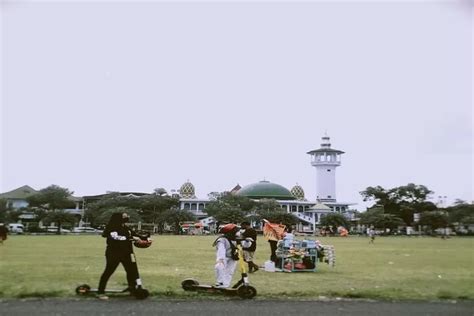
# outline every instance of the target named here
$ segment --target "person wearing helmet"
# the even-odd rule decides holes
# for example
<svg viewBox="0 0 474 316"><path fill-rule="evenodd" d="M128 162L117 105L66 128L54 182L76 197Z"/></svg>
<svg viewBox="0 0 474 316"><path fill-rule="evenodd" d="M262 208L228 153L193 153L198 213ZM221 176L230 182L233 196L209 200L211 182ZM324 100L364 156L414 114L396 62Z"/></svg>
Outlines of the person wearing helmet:
<svg viewBox="0 0 474 316"><path fill-rule="evenodd" d="M225 288L230 287L233 275L235 271L238 255L236 245L236 235L239 230L236 224L226 224L218 232L222 235L217 238L213 244L216 248L216 261L215 268L216 282L215 286Z"/></svg>
<svg viewBox="0 0 474 316"><path fill-rule="evenodd" d="M106 258L106 267L100 279L98 290L98 298L106 300L108 298L105 294L106 285L110 277L115 271L119 264L121 263L126 271L128 286L131 292L138 286L141 286L141 282L138 276L133 249L133 237L139 237L136 233L132 231L125 225L129 220L128 214L119 212L120 213L113 213L101 237L107 238L107 245L105 254Z"/></svg>

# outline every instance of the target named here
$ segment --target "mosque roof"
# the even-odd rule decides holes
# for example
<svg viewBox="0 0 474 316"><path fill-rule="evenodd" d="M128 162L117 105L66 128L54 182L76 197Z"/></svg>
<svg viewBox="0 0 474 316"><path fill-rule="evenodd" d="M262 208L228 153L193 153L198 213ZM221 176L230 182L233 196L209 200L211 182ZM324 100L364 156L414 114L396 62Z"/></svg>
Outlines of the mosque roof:
<svg viewBox="0 0 474 316"><path fill-rule="evenodd" d="M265 199L288 200L294 200L295 198L288 189L278 184L272 183L266 180L262 181L245 186L238 191L236 195L244 196L253 199Z"/></svg>
<svg viewBox="0 0 474 316"><path fill-rule="evenodd" d="M332 210L328 206L321 203L317 203L317 204L309 208L309 210L328 211Z"/></svg>
<svg viewBox="0 0 474 316"><path fill-rule="evenodd" d="M329 148L319 148L321 149L317 149L310 151L308 151L307 154L311 154L321 152L333 153L344 154L344 152L340 150Z"/></svg>
<svg viewBox="0 0 474 316"><path fill-rule="evenodd" d="M192 199L196 198L195 193L195 188L193 184L191 182L187 181L181 186L179 191L181 196L184 198L192 198Z"/></svg>
<svg viewBox="0 0 474 316"><path fill-rule="evenodd" d="M305 200L305 194L303 189L300 185L296 184L290 191L293 196L298 200Z"/></svg>
<svg viewBox="0 0 474 316"><path fill-rule="evenodd" d="M11 191L6 192L0 194L0 198L7 199L25 199L39 192L27 185L18 188Z"/></svg>

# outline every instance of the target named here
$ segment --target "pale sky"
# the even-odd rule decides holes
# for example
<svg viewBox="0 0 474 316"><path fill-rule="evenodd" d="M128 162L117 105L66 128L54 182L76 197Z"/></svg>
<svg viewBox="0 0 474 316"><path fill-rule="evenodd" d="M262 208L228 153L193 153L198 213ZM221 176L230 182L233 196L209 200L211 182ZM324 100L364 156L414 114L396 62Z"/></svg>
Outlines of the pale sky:
<svg viewBox="0 0 474 316"><path fill-rule="evenodd" d="M302 186L308 199L314 200L316 195L316 172L306 152L320 147L321 138L327 130L333 148L345 151L336 176L338 201L358 203L355 208L366 209L359 192L372 185L391 188L409 183L423 184L436 193L432 197L446 196L449 203L456 199L473 200L472 7L470 1L278 1L192 2L176 1L95 1L81 2L1 1L1 146L0 193L28 184L37 190L56 183L73 191L75 196L102 194L108 191L152 192L154 188L177 189L188 179L195 185L198 197L205 198L209 192L229 190L238 183L242 186L266 179L291 189L297 183Z"/></svg>

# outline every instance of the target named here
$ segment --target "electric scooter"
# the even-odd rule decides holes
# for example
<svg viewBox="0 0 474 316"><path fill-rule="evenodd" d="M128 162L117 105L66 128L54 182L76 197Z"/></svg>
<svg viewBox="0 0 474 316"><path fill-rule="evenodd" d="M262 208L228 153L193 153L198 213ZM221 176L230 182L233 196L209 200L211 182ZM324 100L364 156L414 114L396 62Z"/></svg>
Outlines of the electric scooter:
<svg viewBox="0 0 474 316"><path fill-rule="evenodd" d="M149 290L142 288L141 280L139 274L136 258L134 253L131 253L132 271L131 271L136 281L136 286L133 290L128 287L122 290L116 290L112 289L110 290L106 290L105 293L114 294L118 294L130 292L136 299L146 299L149 295ZM91 288L88 284L81 284L76 289L76 294L80 295L84 295L97 294L99 289L95 288ZM135 246L139 248L146 248L151 245L151 241L149 238L149 234L144 235L140 235L138 240L132 240Z"/></svg>
<svg viewBox="0 0 474 316"><path fill-rule="evenodd" d="M204 292L212 294L222 294L232 296L238 296L244 299L250 299L256 296L257 292L256 288L249 284L248 275L246 269L246 265L243 256L242 246L239 243L237 246L239 257L239 267L241 274L241 279L234 285L230 288L222 288L209 285L200 285L196 279L191 278L183 280L181 284L182 288L186 291L197 291Z"/></svg>

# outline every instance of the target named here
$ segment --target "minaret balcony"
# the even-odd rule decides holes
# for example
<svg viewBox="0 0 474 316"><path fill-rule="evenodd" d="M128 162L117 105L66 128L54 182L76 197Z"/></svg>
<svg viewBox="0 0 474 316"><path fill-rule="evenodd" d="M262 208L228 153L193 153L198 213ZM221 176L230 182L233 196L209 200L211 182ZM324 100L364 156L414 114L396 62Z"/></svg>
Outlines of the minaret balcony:
<svg viewBox="0 0 474 316"><path fill-rule="evenodd" d="M314 166L340 166L341 164L341 162L339 161L319 161L315 160L317 161L311 161L311 165Z"/></svg>

